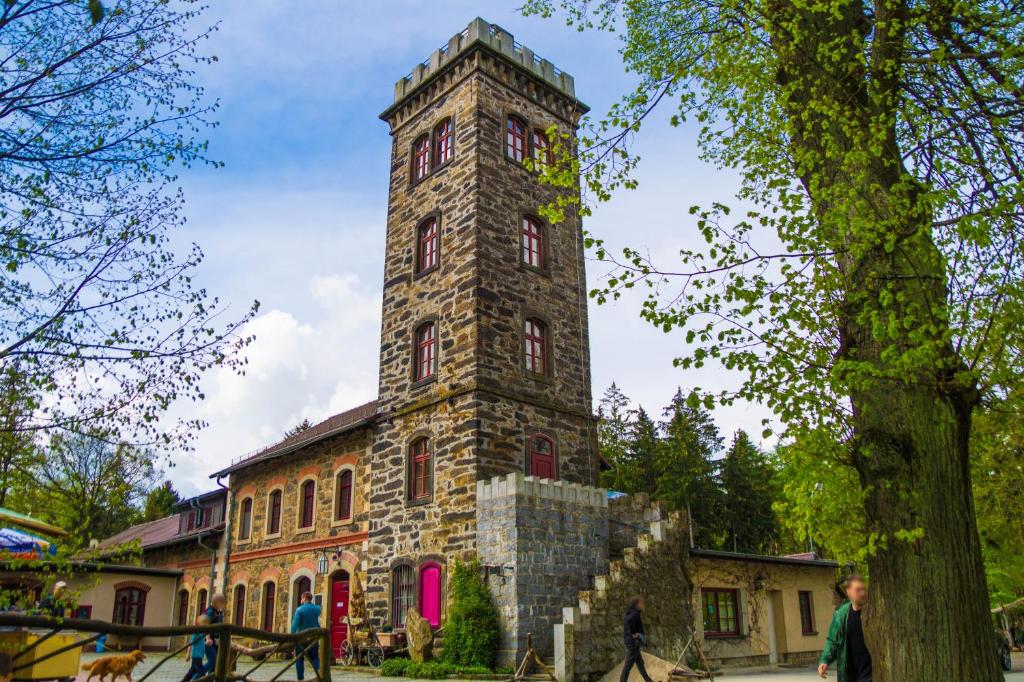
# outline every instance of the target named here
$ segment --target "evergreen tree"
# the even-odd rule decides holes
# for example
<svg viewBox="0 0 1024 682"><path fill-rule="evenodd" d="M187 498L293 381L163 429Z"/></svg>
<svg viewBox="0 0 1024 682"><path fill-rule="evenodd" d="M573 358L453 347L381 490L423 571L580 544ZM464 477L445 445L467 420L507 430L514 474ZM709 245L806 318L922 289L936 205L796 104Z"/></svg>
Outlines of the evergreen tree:
<svg viewBox="0 0 1024 682"><path fill-rule="evenodd" d="M598 412L599 419L597 433L599 452L611 466L611 470L600 473L600 484L609 489L626 492L621 476L622 467L626 460L631 423L628 397L613 382L603 395L599 403Z"/></svg>
<svg viewBox="0 0 1024 682"><path fill-rule="evenodd" d="M313 427L312 423L308 418L304 418L301 422L287 430L284 435L285 438L289 438L307 431Z"/></svg>
<svg viewBox="0 0 1024 682"><path fill-rule="evenodd" d="M725 495L724 518L726 526L725 550L768 554L779 538L778 526L772 506L775 496L774 470L764 453L752 442L745 431L738 430L721 464L721 482Z"/></svg>
<svg viewBox="0 0 1024 682"><path fill-rule="evenodd" d="M642 407L637 409L635 418L629 427L626 450L618 468L619 483L621 487L616 489L632 494L643 492L656 497L658 482L660 438L657 426Z"/></svg>
<svg viewBox="0 0 1024 682"><path fill-rule="evenodd" d="M9 496L13 496L20 489L30 484L29 471L38 461L40 455L35 436L30 424L32 413L38 403L27 376L21 371L16 363L10 363L0 371L0 507L10 506Z"/></svg>
<svg viewBox="0 0 1024 682"><path fill-rule="evenodd" d="M175 509L182 499L173 486L172 482L168 480L161 485L156 487L147 494L143 511L142 521L151 521L166 517L175 513Z"/></svg>

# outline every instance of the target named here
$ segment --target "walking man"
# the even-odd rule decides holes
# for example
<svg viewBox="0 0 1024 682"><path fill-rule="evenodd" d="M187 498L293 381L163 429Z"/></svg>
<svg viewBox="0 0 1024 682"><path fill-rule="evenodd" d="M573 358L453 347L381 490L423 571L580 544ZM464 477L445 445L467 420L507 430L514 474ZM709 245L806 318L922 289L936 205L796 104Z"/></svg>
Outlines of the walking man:
<svg viewBox="0 0 1024 682"><path fill-rule="evenodd" d="M871 657L864 640L861 615L868 596L866 583L861 576L855 574L848 577L846 581L846 593L848 600L836 610L829 628L825 647L819 660L818 673L821 678L826 678L826 672L830 665L836 664L838 682L872 682Z"/></svg>
<svg viewBox="0 0 1024 682"><path fill-rule="evenodd" d="M620 682L627 682L631 671L635 664L638 671L646 682L653 682L646 670L640 648L647 643L642 618L642 612L644 608L644 601L642 597L636 596L630 599L624 618L624 642L627 651L620 678Z"/></svg>
<svg viewBox="0 0 1024 682"><path fill-rule="evenodd" d="M223 623L224 619L224 611L226 600L223 594L217 593L212 597L210 606L206 609L205 614L208 618L210 624L216 624ZM205 642L206 665L204 671L207 674L212 673L215 669L218 650L218 635L207 635Z"/></svg>
<svg viewBox="0 0 1024 682"><path fill-rule="evenodd" d="M305 630L320 628L321 607L313 603L313 595L308 591L301 594L301 603L295 610L290 630L294 634ZM315 670L318 671L320 667L319 650L319 643L315 641L312 645L308 644L297 643L295 665L298 680L304 680L304 659L307 655ZM309 647L304 656L303 650Z"/></svg>

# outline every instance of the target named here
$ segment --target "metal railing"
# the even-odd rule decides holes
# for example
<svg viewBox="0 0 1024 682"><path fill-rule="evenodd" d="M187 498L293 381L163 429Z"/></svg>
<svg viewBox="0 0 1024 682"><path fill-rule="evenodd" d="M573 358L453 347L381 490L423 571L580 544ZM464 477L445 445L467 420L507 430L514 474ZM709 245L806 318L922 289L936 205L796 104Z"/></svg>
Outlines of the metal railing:
<svg viewBox="0 0 1024 682"><path fill-rule="evenodd" d="M287 658L274 661L284 666L266 682L275 682L287 672L300 656L311 662L309 655L314 646L320 645L319 668L313 670L317 682L330 682L331 643L329 630L323 628L306 630L292 634L271 632L225 623L207 625L152 627L116 624L98 620L0 614L0 628L29 628L48 631L18 650L0 654L0 679L20 678L19 672L73 649L83 647L95 641L105 634L138 639L140 646L143 638L186 637L186 643L175 650L169 651L134 682L143 682L172 658L179 655L191 645L191 634L215 635L218 641L217 656L213 672L197 678L192 682L219 682L238 681L251 682L254 673L273 659L274 654L285 653ZM60 632L90 633L90 635L37 656L27 656L37 647ZM240 655L255 652L253 665L242 673L236 672ZM238 640L244 638L271 644L260 647L244 647Z"/></svg>

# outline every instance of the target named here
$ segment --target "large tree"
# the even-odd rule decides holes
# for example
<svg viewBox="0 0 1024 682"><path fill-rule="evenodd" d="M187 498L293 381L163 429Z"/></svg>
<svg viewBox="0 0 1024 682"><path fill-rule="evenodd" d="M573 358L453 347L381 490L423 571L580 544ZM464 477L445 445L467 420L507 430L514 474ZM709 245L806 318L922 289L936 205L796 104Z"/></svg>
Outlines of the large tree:
<svg viewBox="0 0 1024 682"><path fill-rule="evenodd" d="M0 367L18 366L37 394L50 394L18 429L105 432L112 438L130 437L141 442L171 437L159 418L174 400L202 398L198 377L209 366L238 363L236 330L249 314L226 320L223 306L192 281L202 255L197 246L176 255L171 249L170 233L183 223L182 196L175 173L180 167L209 162L199 131L209 123L215 106L197 85L193 68L213 59L199 51L213 29L204 29L196 2L155 0L7 0L0 13ZM175 435L187 438L194 424L183 424Z"/></svg>
<svg viewBox="0 0 1024 682"><path fill-rule="evenodd" d="M676 0L528 0L526 10L546 14L564 6L571 23L621 31L623 60L640 84L580 141L578 161L567 153L544 174L550 181L574 187L580 173L597 199L635 183L628 143L659 105L671 106L673 122L693 118L703 159L739 173L744 216L734 219L720 204L695 210L695 226L708 246L682 250L682 264L654 263L632 248L616 253L595 241L598 255L619 265L596 295L603 301L644 281L653 286L643 314L662 329L682 328L691 347L681 363L685 368L716 360L746 376L740 391L719 398L761 400L775 410L792 442L819 431L840 446L828 450L855 473L866 533L873 543L868 561L874 597L864 625L880 681L997 680L1001 676L991 651L985 580L970 477L971 417L981 396L1006 392L1020 374L1024 169L1024 6L1014 0Z"/></svg>
<svg viewBox="0 0 1024 682"><path fill-rule="evenodd" d="M720 465L720 477L725 496L723 513L726 535L724 547L734 551L768 553L779 541L779 530L773 507L777 495L773 469L767 457L752 441L746 431L738 430Z"/></svg>

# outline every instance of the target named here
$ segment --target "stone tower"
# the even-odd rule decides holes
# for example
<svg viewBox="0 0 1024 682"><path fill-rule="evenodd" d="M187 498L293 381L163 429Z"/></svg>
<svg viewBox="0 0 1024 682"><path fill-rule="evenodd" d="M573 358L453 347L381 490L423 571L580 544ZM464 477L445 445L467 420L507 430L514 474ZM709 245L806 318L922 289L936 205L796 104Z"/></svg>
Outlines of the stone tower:
<svg viewBox="0 0 1024 682"><path fill-rule="evenodd" d="M378 413L373 452L366 599L375 618L386 616L390 574L396 562L432 559L442 565L476 550L476 481L512 472L592 485L597 479L598 461L592 405L584 263L580 220L574 216L552 226L537 217L538 207L551 201L557 190L544 185L523 165L521 156L544 153L544 132L553 126L574 136L579 116L588 109L575 97L572 77L530 52L499 27L478 18L396 84L394 102L380 117L389 124L393 141L386 241Z"/></svg>

